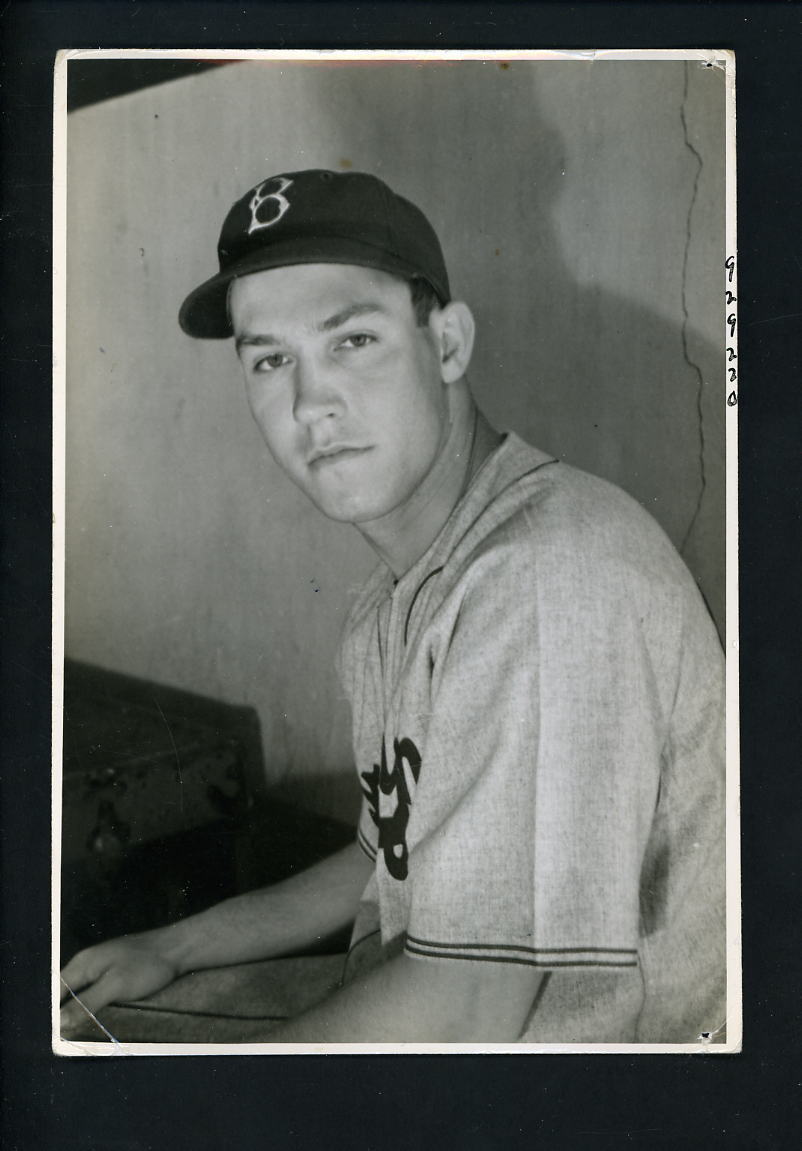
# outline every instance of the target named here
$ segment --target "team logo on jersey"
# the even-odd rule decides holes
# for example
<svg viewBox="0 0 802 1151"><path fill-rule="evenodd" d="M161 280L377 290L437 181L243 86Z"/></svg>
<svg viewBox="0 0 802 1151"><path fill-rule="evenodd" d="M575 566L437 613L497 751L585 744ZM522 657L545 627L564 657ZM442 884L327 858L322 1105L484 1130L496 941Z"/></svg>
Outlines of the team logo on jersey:
<svg viewBox="0 0 802 1151"><path fill-rule="evenodd" d="M251 235L255 231L272 226L278 222L290 208L290 204L284 194L292 184L292 180L282 176L277 176L263 182L255 188L253 196L249 203L251 219L247 234ZM267 186L276 182L280 185L276 190L265 192Z"/></svg>
<svg viewBox="0 0 802 1151"><path fill-rule="evenodd" d="M382 741L380 764L374 764L371 771L360 773L365 785L361 788L367 799L372 819L378 830L378 842L388 871L396 880L406 880L408 872L408 850L406 834L410 808L421 765L421 757L413 741L406 738L394 741L394 756L392 768L388 768L385 746Z"/></svg>

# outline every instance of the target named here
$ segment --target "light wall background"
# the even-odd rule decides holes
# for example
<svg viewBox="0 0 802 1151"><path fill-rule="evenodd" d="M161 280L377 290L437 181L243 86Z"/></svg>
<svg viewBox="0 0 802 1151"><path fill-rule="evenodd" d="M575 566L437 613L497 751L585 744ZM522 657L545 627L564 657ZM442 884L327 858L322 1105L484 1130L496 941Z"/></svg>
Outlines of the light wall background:
<svg viewBox="0 0 802 1151"><path fill-rule="evenodd" d="M175 318L184 294L216 269L215 246L222 219L235 197L269 174L311 166L373 171L422 207L442 238L454 289L477 314L478 342L470 379L490 419L568 461L621 484L653 513L679 547L723 628L725 372L723 362L724 88L721 70L683 62L497 62L360 64L238 63L82 109L68 117L67 652L72 657L256 708L261 716L268 780L308 807L347 816L356 810L347 714L332 665L349 598L375 561L354 530L327 522L278 472L251 423L230 342L191 341L180 332Z"/></svg>

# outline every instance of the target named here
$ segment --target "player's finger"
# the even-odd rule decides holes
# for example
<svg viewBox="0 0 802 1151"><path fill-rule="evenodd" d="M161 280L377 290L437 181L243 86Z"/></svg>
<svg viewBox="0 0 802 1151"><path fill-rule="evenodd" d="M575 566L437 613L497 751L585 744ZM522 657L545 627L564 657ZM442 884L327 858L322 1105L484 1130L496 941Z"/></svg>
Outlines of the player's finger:
<svg viewBox="0 0 802 1151"><path fill-rule="evenodd" d="M69 971L65 966L60 975L60 1002L63 1002L70 997L71 992L78 992L84 988L91 980L83 973L76 970Z"/></svg>
<svg viewBox="0 0 802 1151"><path fill-rule="evenodd" d="M90 1020L90 1012L83 1005L80 999L70 999L70 1001L62 1005L60 1011L60 1027L62 1035L69 1035L76 1030L85 1029Z"/></svg>
<svg viewBox="0 0 802 1151"><path fill-rule="evenodd" d="M61 997L62 1001L69 995L70 991L77 992L100 979L109 966L110 958L99 948L89 948L77 953L65 966L61 972Z"/></svg>
<svg viewBox="0 0 802 1151"><path fill-rule="evenodd" d="M122 990L122 982L118 973L112 969L103 974L98 980L80 994L79 999L85 1010L93 1014L117 999Z"/></svg>
<svg viewBox="0 0 802 1151"><path fill-rule="evenodd" d="M64 1031L68 1031L86 1022L87 1016L93 1017L99 1011L113 1001L120 994L121 986L119 976L112 971L108 971L99 980L80 994L63 1008L61 1014L61 1026Z"/></svg>
<svg viewBox="0 0 802 1151"><path fill-rule="evenodd" d="M76 1029L86 1025L89 1019L89 1013L82 1005L81 1001L77 998L70 998L68 1002L62 1004L60 1011L60 1027L62 1034L68 1035Z"/></svg>
<svg viewBox="0 0 802 1151"><path fill-rule="evenodd" d="M63 1004L60 1010L60 1031L63 1036L69 1036L82 1025L86 1023L89 1017L87 1013L76 1000L71 1000L67 1003Z"/></svg>

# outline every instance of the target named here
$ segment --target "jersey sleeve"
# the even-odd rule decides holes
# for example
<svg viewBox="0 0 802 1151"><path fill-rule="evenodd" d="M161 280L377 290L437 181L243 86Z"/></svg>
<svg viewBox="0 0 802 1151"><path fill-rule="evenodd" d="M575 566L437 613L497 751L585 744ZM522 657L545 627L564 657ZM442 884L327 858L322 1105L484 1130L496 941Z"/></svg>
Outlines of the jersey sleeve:
<svg viewBox="0 0 802 1151"><path fill-rule="evenodd" d="M363 796L362 804L357 829L357 842L359 846L371 862L375 862L378 854L378 845L376 825L367 799Z"/></svg>
<svg viewBox="0 0 802 1151"><path fill-rule="evenodd" d="M410 820L406 950L411 956L527 964L547 968L619 968L637 966L641 867L660 786L661 764L677 677L682 592L669 580L649 584L609 547L581 547L558 536L545 544L504 537L486 550L440 610L431 630L431 707L424 756Z"/></svg>

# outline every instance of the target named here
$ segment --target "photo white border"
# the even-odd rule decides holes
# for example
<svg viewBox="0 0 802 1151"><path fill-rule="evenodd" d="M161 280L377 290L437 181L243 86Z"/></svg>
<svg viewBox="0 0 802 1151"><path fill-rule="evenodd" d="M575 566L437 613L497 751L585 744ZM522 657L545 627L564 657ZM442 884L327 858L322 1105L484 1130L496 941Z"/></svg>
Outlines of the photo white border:
<svg viewBox="0 0 802 1151"><path fill-rule="evenodd" d="M726 373L722 402L734 395L726 411L726 688L727 950L728 1009L726 1043L709 1040L683 1044L526 1044L343 1043L339 1044L223 1043L199 1044L79 1042L62 1039L59 1034L61 853L65 566L65 503L67 196L67 71L70 61L115 59L229 61L259 60L305 62L338 60L343 62L573 60L694 61L724 70L726 90L726 158L725 251L736 259L731 283L725 268L722 302L728 289L737 297L735 55L724 49L602 49L546 50L525 49L387 50L240 50L206 49L64 49L57 54L54 82L53 221L53 428L52 665L52 1003L52 1051L63 1056L169 1055L562 1054L733 1054L742 1050L739 696L738 532L738 387ZM725 342L737 354L737 300L723 310Z"/></svg>

